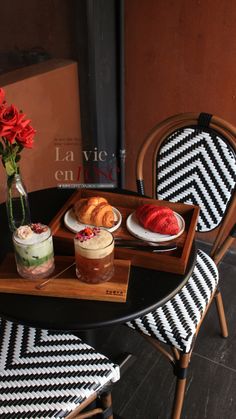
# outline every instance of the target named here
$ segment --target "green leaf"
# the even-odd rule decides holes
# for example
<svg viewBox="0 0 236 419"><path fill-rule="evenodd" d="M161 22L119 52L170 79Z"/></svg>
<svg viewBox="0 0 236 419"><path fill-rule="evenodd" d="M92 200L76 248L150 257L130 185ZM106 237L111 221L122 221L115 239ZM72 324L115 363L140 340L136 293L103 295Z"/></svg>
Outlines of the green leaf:
<svg viewBox="0 0 236 419"><path fill-rule="evenodd" d="M18 153L19 153L23 150L24 146L23 145L18 143Z"/></svg>
<svg viewBox="0 0 236 419"><path fill-rule="evenodd" d="M10 160L5 160L5 166L8 177L9 176L13 175L15 172L15 168Z"/></svg>
<svg viewBox="0 0 236 419"><path fill-rule="evenodd" d="M15 157L18 151L18 147L17 146L13 146L12 151L12 155L15 159Z"/></svg>
<svg viewBox="0 0 236 419"><path fill-rule="evenodd" d="M3 154L4 150L3 144L0 142L0 154Z"/></svg>
<svg viewBox="0 0 236 419"><path fill-rule="evenodd" d="M15 160L16 163L20 161L21 157L19 154L17 154Z"/></svg>

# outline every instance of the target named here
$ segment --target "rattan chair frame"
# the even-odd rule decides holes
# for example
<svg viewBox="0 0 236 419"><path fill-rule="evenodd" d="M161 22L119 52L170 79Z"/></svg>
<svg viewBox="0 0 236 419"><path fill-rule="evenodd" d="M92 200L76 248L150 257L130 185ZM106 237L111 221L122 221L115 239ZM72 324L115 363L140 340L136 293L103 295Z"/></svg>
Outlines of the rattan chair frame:
<svg viewBox="0 0 236 419"><path fill-rule="evenodd" d="M85 419L99 416L100 417L108 419L113 419L112 406L112 401L111 390L104 391L100 395L95 393L86 400L77 408L66 417L66 419ZM98 408L97 403L99 399L100 405ZM90 407L91 404L91 409Z"/></svg>
<svg viewBox="0 0 236 419"><path fill-rule="evenodd" d="M156 162L160 148L164 140L175 131L181 128L198 126L200 113L181 113L168 118L154 126L145 139L138 154L136 165L136 178L138 191L141 195L145 195L144 180L144 165L145 157L149 148L155 144L155 147L152 159L152 197L156 198L157 177ZM221 293L218 288L213 295L207 307L196 332L196 334L190 353L182 353L174 347L170 347L172 354L168 351L156 339L142 334L156 349L166 356L173 366L176 377L176 386L171 418L174 419L179 419L181 416L185 392L187 372L190 361L195 340L207 312L214 298L215 299L221 331L223 337L228 337L228 331ZM212 246L211 256L215 263L219 264L228 249L235 239L235 228L236 198L236 191L234 190L225 215L221 223L217 234ZM236 153L236 127L217 116L212 115L208 127L226 139ZM224 239L225 231L227 233Z"/></svg>

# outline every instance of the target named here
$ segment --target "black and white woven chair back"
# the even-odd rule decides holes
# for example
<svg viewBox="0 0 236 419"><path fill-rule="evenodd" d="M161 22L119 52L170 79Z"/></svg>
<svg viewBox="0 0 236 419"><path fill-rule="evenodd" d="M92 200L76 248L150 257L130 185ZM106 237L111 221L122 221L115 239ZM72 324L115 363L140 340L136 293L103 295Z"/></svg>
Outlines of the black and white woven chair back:
<svg viewBox="0 0 236 419"><path fill-rule="evenodd" d="M235 187L236 181L236 160L235 153L231 146L227 143L227 140L211 129L196 126L178 129L167 137L162 143L157 156L156 168L157 178L157 199L162 199L170 201L187 203L200 206L200 212L197 230L203 232L212 230L220 224Z"/></svg>

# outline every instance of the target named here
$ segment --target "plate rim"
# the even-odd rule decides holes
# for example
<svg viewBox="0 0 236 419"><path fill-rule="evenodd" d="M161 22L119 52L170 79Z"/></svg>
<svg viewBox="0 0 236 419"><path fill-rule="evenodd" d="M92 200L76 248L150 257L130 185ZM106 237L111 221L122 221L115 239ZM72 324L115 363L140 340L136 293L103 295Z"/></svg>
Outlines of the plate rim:
<svg viewBox="0 0 236 419"><path fill-rule="evenodd" d="M156 243L159 243L167 241L169 242L176 239L182 235L185 229L185 222L184 218L180 214L175 211L173 211L181 220L181 221L183 224L183 226L179 233L176 235L171 236L169 235L163 235L163 237L160 241L160 237L159 239L152 238L151 240L145 237L145 235L143 236L139 236L141 235L137 234L130 229L128 225L129 220L134 216L136 217L135 211L134 211L127 217L126 222L126 227L130 234L137 238L138 238L145 241L152 241ZM160 233L156 233L146 229L140 224L138 226L149 233L156 234L162 234Z"/></svg>
<svg viewBox="0 0 236 419"><path fill-rule="evenodd" d="M117 208L112 206L113 211L118 215L119 219L118 223L114 226L110 228L102 227L103 228L107 230L112 233L117 230L120 226L122 222L122 217L121 213ZM68 230L69 230L75 234L78 232L76 230L71 227L70 227L67 225L65 220L68 215L72 210L73 212L73 207L70 207L65 213L63 218L64 222L64 224ZM93 225L81 223L79 221L77 222L84 226L89 226L94 227Z"/></svg>

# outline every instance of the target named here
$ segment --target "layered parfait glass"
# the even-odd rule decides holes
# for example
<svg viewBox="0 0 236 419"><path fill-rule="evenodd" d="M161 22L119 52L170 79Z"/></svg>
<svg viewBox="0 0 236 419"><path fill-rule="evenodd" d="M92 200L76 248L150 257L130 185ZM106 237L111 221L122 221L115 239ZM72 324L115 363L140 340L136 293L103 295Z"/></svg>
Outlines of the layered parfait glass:
<svg viewBox="0 0 236 419"><path fill-rule="evenodd" d="M76 276L82 281L92 284L96 284L107 281L114 275L114 239L112 234L105 229L96 227L92 228L88 227L77 233L74 239L76 268Z"/></svg>
<svg viewBox="0 0 236 419"><path fill-rule="evenodd" d="M53 272L55 267L54 262L54 257L53 242L50 228L47 226L40 223L36 223L29 226L27 225L19 227L13 234L13 240L17 270L20 276L24 278L44 278L48 276Z"/></svg>

